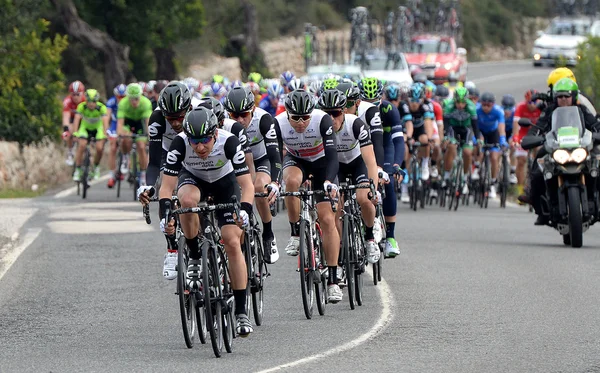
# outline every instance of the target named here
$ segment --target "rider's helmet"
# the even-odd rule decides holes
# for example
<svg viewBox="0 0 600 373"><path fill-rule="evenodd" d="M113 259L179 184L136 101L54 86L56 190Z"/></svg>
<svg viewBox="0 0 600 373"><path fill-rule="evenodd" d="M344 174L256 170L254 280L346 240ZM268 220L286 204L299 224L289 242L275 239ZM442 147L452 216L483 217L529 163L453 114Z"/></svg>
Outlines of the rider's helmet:
<svg viewBox="0 0 600 373"><path fill-rule="evenodd" d="M568 78L576 82L576 78L571 70L565 67L561 67L555 69L551 71L548 77L547 82L548 86L552 89L555 84L560 80L563 78Z"/></svg>
<svg viewBox="0 0 600 373"><path fill-rule="evenodd" d="M314 95L320 95L323 89L323 82L319 80L317 80L310 83L309 88L309 92L310 92Z"/></svg>
<svg viewBox="0 0 600 373"><path fill-rule="evenodd" d="M472 81L466 81L463 86L468 89L476 88L476 86L474 82Z"/></svg>
<svg viewBox="0 0 600 373"><path fill-rule="evenodd" d="M288 83L287 87L289 91L298 90L296 89L301 89L305 90L306 88L306 87L303 81L299 79L294 79Z"/></svg>
<svg viewBox="0 0 600 373"><path fill-rule="evenodd" d="M484 92L481 96L480 101L483 103L495 103L495 97L493 93L489 92Z"/></svg>
<svg viewBox="0 0 600 373"><path fill-rule="evenodd" d="M187 110L191 107L191 93L186 85L181 82L175 81L168 84L160 93L158 101L158 106L164 116L172 116Z"/></svg>
<svg viewBox="0 0 600 373"><path fill-rule="evenodd" d="M280 75L280 79L282 86L287 86L294 78L295 80L295 75L290 71L285 71Z"/></svg>
<svg viewBox="0 0 600 373"><path fill-rule="evenodd" d="M186 115L182 124L184 133L189 137L187 138L196 139L213 135L218 126L218 121L217 117L213 112L213 111L203 106L198 106L186 114Z"/></svg>
<svg viewBox="0 0 600 373"><path fill-rule="evenodd" d="M394 84L392 84L385 87L385 95L388 100L398 100L400 96L400 87Z"/></svg>
<svg viewBox="0 0 600 373"><path fill-rule="evenodd" d="M508 109L513 108L516 104L515 100L513 96L509 94L507 94L502 97L501 104L504 107L502 108Z"/></svg>
<svg viewBox="0 0 600 373"><path fill-rule="evenodd" d="M355 101L360 99L361 97L361 93L360 89L356 86L353 85L353 86L346 90L345 94L348 101ZM337 87L338 89L340 88L338 87Z"/></svg>
<svg viewBox="0 0 600 373"><path fill-rule="evenodd" d="M383 86L379 79L375 78L364 78L359 82L358 87L360 91L360 98L366 100L376 100L380 98L382 94L383 90Z"/></svg>
<svg viewBox="0 0 600 373"><path fill-rule="evenodd" d="M417 82L411 86L411 89L409 93L409 100L412 102L418 102L422 100L425 96L425 88L424 84Z"/></svg>
<svg viewBox="0 0 600 373"><path fill-rule="evenodd" d="M424 73L418 72L420 73L415 74L413 78L413 81L425 84L427 81L427 77Z"/></svg>
<svg viewBox="0 0 600 373"><path fill-rule="evenodd" d="M207 108L212 110L215 115L216 115L219 122L220 124L225 118L225 110L222 103L217 99L213 97L210 97L203 100L199 105L199 106L203 106Z"/></svg>
<svg viewBox="0 0 600 373"><path fill-rule="evenodd" d="M570 78L566 77L557 81L553 86L553 96L556 97L560 92L564 93L567 92L573 96L573 101L577 100L579 88L577 83Z"/></svg>
<svg viewBox="0 0 600 373"><path fill-rule="evenodd" d="M534 101L533 98L533 96L538 94L538 91L537 91L533 89L528 89L525 93L524 95L525 101L526 102L528 103Z"/></svg>
<svg viewBox="0 0 600 373"><path fill-rule="evenodd" d="M232 82L231 81L230 88L240 87L243 87L244 84L243 83L241 80L236 80Z"/></svg>
<svg viewBox="0 0 600 373"><path fill-rule="evenodd" d="M224 101L224 106L227 111L233 113L238 113L247 112L253 109L255 105L255 100L254 95L249 89L242 87L235 87L228 93Z"/></svg>
<svg viewBox="0 0 600 373"><path fill-rule="evenodd" d="M255 82L253 83L259 84L263 79L261 74L257 72L252 72L248 74L248 81L251 82Z"/></svg>
<svg viewBox="0 0 600 373"><path fill-rule="evenodd" d="M439 86L436 86L435 94L436 96L441 98L444 99L448 98L450 94L449 90L446 86L442 85L437 85Z"/></svg>
<svg viewBox="0 0 600 373"><path fill-rule="evenodd" d="M338 79L333 77L329 77L323 81L323 90L335 89L339 83L339 81Z"/></svg>
<svg viewBox="0 0 600 373"><path fill-rule="evenodd" d="M100 100L100 96L98 91L94 89L89 89L85 91L85 97L87 102L96 102Z"/></svg>
<svg viewBox="0 0 600 373"><path fill-rule="evenodd" d="M295 115L306 115L310 114L313 110L315 106L315 101L309 92L302 90L296 90L289 93L286 97L284 103L286 111L290 114Z"/></svg>
<svg viewBox="0 0 600 373"><path fill-rule="evenodd" d="M127 86L126 91L126 95L131 98L138 98L142 96L142 88L139 84L135 83L131 83Z"/></svg>
<svg viewBox="0 0 600 373"><path fill-rule="evenodd" d="M328 89L323 91L323 92L319 98L318 104L320 109L324 110L339 109L344 109L346 105L347 101L345 94L341 91L337 89Z"/></svg>
<svg viewBox="0 0 600 373"><path fill-rule="evenodd" d="M457 87L454 92L454 94L453 98L455 102L466 102L468 97L469 92L468 91L465 87Z"/></svg>
<svg viewBox="0 0 600 373"><path fill-rule="evenodd" d="M118 97L121 97L125 96L126 92L126 85L124 84L120 84L116 86L113 91L114 95Z"/></svg>
<svg viewBox="0 0 600 373"><path fill-rule="evenodd" d="M279 82L278 81L274 81L269 84L269 85L267 89L267 94L269 98L274 99L279 98L284 92L283 88Z"/></svg>
<svg viewBox="0 0 600 373"><path fill-rule="evenodd" d="M432 82L428 80L425 83L425 95L427 99L431 99L435 94L436 90L436 85Z"/></svg>
<svg viewBox="0 0 600 373"><path fill-rule="evenodd" d="M85 91L85 87L83 83L80 81L76 80L69 85L69 93L82 93Z"/></svg>
<svg viewBox="0 0 600 373"><path fill-rule="evenodd" d="M468 93L468 96L471 97L479 98L480 96L480 92L478 88L474 87L473 88L467 89Z"/></svg>
<svg viewBox="0 0 600 373"><path fill-rule="evenodd" d="M222 75L216 74L217 75L213 75L212 79L212 83L218 83L223 84L224 82L224 77Z"/></svg>

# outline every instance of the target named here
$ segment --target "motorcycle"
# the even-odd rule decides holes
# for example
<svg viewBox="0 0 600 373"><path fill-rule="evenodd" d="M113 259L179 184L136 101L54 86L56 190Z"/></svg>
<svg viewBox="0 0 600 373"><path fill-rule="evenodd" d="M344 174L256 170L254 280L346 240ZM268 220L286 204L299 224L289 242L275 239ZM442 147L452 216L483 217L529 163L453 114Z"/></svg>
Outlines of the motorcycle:
<svg viewBox="0 0 600 373"><path fill-rule="evenodd" d="M563 244L578 248L582 246L583 240L583 233L598 220L600 209L600 203L597 185L600 159L600 154L594 151L594 142L600 142L600 133L593 133L585 128L582 114L578 107L574 106L556 108L552 115L552 129L544 136L538 136L528 135L523 138L521 145L526 150L542 145L548 153L537 161L542 172L546 187L546 192L542 199L542 213L547 219L547 225L556 229L563 237Z"/></svg>

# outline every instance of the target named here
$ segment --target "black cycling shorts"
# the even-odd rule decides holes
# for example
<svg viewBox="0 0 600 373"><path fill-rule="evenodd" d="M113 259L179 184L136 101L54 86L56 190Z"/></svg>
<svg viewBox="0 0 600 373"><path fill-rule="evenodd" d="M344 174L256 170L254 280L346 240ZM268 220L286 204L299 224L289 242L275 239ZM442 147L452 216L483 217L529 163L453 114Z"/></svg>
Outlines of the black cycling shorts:
<svg viewBox="0 0 600 373"><path fill-rule="evenodd" d="M180 172L178 178L178 189L185 185L195 185L200 191L201 201L206 201L210 195L212 198L211 202L216 204L221 203L230 203L234 194L240 202L241 194L239 185L233 172L214 182L210 183L198 178L184 168ZM220 210L215 212L219 227L230 224L236 224L233 215L234 210L233 209Z"/></svg>
<svg viewBox="0 0 600 373"><path fill-rule="evenodd" d="M300 169L302 173L302 181L303 183L308 179L309 175L313 175L312 186L313 190L323 190L323 185L326 179L326 164L325 157L312 162L295 157L287 153L284 158L283 170L289 167L296 167ZM316 203L327 201L329 201L329 198L322 194L314 195L314 199ZM333 181L329 180L333 183L337 183L336 179Z"/></svg>
<svg viewBox="0 0 600 373"><path fill-rule="evenodd" d="M339 165L338 180L341 182L345 182L346 178L350 178L355 185L366 183L367 185L369 182L368 171L365 163L362 157L363 156L359 156L349 163L345 164L340 162Z"/></svg>
<svg viewBox="0 0 600 373"><path fill-rule="evenodd" d="M426 126L422 125L418 127L414 127L413 132L412 138L416 141L419 141L419 137L422 135L426 135L425 127Z"/></svg>
<svg viewBox="0 0 600 373"><path fill-rule="evenodd" d="M487 133L485 133L481 132L482 135L484 139L484 144L490 145L491 144L498 144L500 140L499 139L500 137L498 129L494 131ZM495 147L490 150L493 152L498 152L501 150L497 147Z"/></svg>
<svg viewBox="0 0 600 373"><path fill-rule="evenodd" d="M145 127L145 120L133 120L125 118L124 121L124 126L128 128L131 132L132 134L137 135L144 135L146 134Z"/></svg>
<svg viewBox="0 0 600 373"><path fill-rule="evenodd" d="M468 147L472 148L473 144L473 135L471 127L454 127L450 126L446 131L446 136L449 138L453 138L460 144L464 147Z"/></svg>
<svg viewBox="0 0 600 373"><path fill-rule="evenodd" d="M271 172L271 168L270 161L267 156L265 156L257 160L255 158L254 162L255 172L262 172L267 174L270 176Z"/></svg>

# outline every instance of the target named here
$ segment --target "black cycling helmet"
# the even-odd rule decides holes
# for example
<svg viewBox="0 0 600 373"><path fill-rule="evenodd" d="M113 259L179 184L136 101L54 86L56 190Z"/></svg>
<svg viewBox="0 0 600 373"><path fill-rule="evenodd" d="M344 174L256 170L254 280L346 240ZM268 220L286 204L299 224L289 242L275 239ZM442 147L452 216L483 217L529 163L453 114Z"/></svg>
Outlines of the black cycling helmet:
<svg viewBox="0 0 600 373"><path fill-rule="evenodd" d="M481 95L480 100L482 102L486 102L495 103L495 97L493 93L489 92L485 92Z"/></svg>
<svg viewBox="0 0 600 373"><path fill-rule="evenodd" d="M170 83L161 91L158 102L158 106L164 116L172 116L190 108L191 106L191 94L186 85L181 82L177 81Z"/></svg>
<svg viewBox="0 0 600 373"><path fill-rule="evenodd" d="M222 103L217 99L213 97L209 97L199 104L199 105L207 108L213 111L214 114L216 115L219 122L223 121L225 118L225 110Z"/></svg>
<svg viewBox="0 0 600 373"><path fill-rule="evenodd" d="M345 92L347 100L351 101L355 101L360 99L360 89L356 86L354 86Z"/></svg>
<svg viewBox="0 0 600 373"><path fill-rule="evenodd" d="M213 111L203 106L198 106L186 114L183 123L183 130L186 135L191 138L198 138L213 135L218 126L217 116L213 112Z"/></svg>
<svg viewBox="0 0 600 373"><path fill-rule="evenodd" d="M285 108L288 113L294 115L306 115L311 113L315 107L315 102L312 95L308 92L304 90L294 90L287 95L284 102Z"/></svg>
<svg viewBox="0 0 600 373"><path fill-rule="evenodd" d="M425 84L427 81L428 80L426 75L423 73L418 73L414 75L413 80L415 82L417 82Z"/></svg>
<svg viewBox="0 0 600 373"><path fill-rule="evenodd" d="M354 87L355 87L353 83L351 82L340 82L336 87L336 89L344 93L344 96L346 96L347 92L353 88Z"/></svg>
<svg viewBox="0 0 600 373"><path fill-rule="evenodd" d="M480 96L480 92L478 88L472 87L473 88L468 89L468 93L469 97L473 96L479 98Z"/></svg>
<svg viewBox="0 0 600 373"><path fill-rule="evenodd" d="M255 106L254 95L250 90L243 87L235 87L228 92L224 101L224 105L225 109L229 112L236 113L240 113L250 111Z"/></svg>
<svg viewBox="0 0 600 373"><path fill-rule="evenodd" d="M333 89L325 90L320 96L318 104L321 110L343 109L346 105L347 100L344 92L336 88L337 89Z"/></svg>
<svg viewBox="0 0 600 373"><path fill-rule="evenodd" d="M507 94L502 97L501 105L504 107L514 107L516 104L516 102L513 96L509 94Z"/></svg>
<svg viewBox="0 0 600 373"><path fill-rule="evenodd" d="M435 95L444 99L449 97L449 90L446 86L442 85L438 85L436 88L436 92Z"/></svg>

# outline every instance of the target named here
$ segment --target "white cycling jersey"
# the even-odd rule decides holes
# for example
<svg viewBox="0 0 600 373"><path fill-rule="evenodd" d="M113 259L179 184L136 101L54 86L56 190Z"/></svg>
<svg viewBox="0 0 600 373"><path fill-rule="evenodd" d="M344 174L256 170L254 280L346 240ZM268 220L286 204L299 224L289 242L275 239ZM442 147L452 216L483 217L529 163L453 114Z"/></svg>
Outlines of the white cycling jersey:
<svg viewBox="0 0 600 373"><path fill-rule="evenodd" d="M323 117L327 115L324 111L316 109L311 112L311 118L309 124L303 133L297 133L290 125L287 112L283 112L276 117L280 127L283 143L287 152L295 157L312 162L325 156L323 138L321 134L321 122Z"/></svg>

